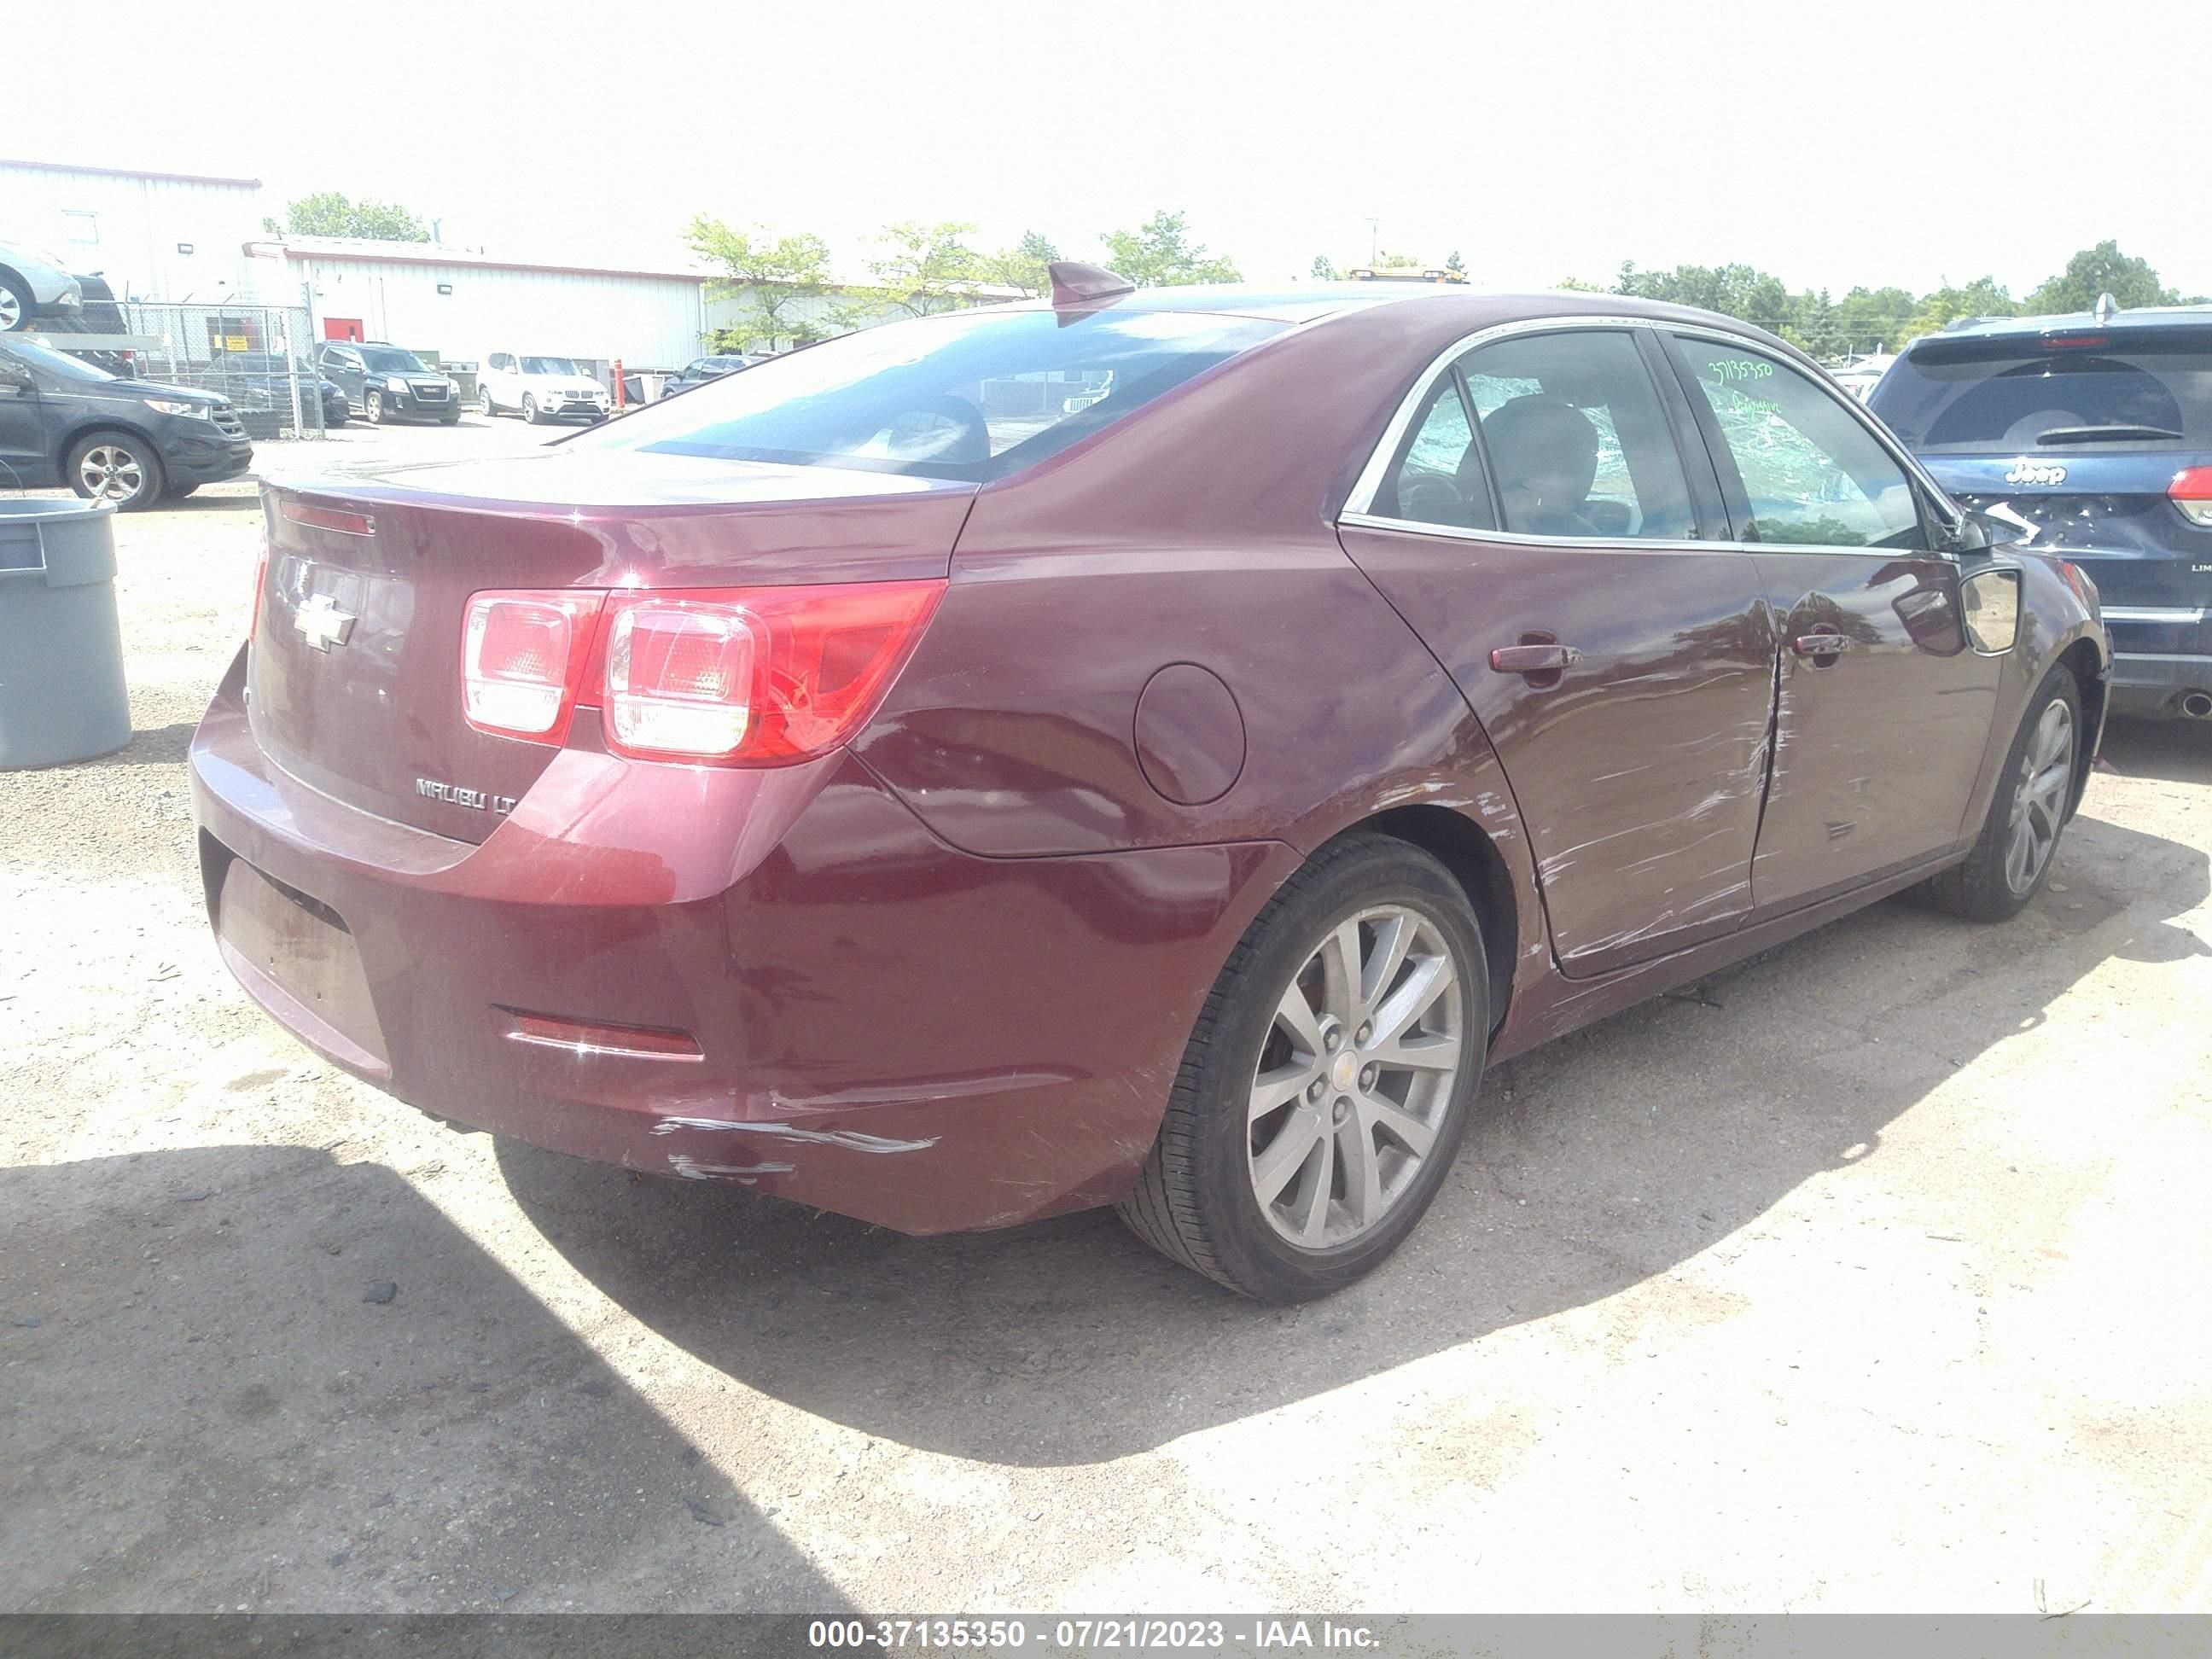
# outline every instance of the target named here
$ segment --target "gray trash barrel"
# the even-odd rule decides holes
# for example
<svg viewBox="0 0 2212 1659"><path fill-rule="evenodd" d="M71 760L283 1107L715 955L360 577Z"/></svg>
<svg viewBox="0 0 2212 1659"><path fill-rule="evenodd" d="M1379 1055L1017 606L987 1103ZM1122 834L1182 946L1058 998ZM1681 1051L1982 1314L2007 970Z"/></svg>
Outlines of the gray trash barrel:
<svg viewBox="0 0 2212 1659"><path fill-rule="evenodd" d="M88 759L124 747L132 736L116 599L112 505L57 500L0 501L0 770L50 765Z"/></svg>

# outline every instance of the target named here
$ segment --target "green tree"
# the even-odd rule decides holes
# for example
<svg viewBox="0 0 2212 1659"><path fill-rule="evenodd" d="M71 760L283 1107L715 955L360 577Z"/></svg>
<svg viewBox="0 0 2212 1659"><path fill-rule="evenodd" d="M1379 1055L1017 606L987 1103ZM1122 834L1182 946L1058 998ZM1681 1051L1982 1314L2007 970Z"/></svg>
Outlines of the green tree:
<svg viewBox="0 0 2212 1659"><path fill-rule="evenodd" d="M1920 301L1910 291L1893 286L1874 289L1858 286L1850 289L1835 307L1834 322L1838 351L1849 354L1869 353L1879 349L1893 351L1911 337Z"/></svg>
<svg viewBox="0 0 2212 1659"><path fill-rule="evenodd" d="M746 303L737 322L714 330L710 343L715 350L737 351L809 343L849 330L851 318L830 298L827 244L810 233L772 238L760 228L740 231L712 216L699 215L687 227L687 240L696 253L725 271L709 288L715 297L737 297Z"/></svg>
<svg viewBox="0 0 2212 1659"><path fill-rule="evenodd" d="M1571 276L1562 278L1554 285L1556 289L1565 291L1601 294L1614 291L1601 283L1592 283Z"/></svg>
<svg viewBox="0 0 2212 1659"><path fill-rule="evenodd" d="M1623 295L1693 307L1720 313L1771 331L1787 325L1791 321L1791 301L1780 279L1741 263L1714 267L1684 265L1662 272L1638 271L1631 261L1623 263L1615 291Z"/></svg>
<svg viewBox="0 0 2212 1659"><path fill-rule="evenodd" d="M1788 320L1776 331L1800 349L1819 358L1840 353L1836 320L1836 308L1826 289L1817 291L1805 290L1791 297Z"/></svg>
<svg viewBox="0 0 2212 1659"><path fill-rule="evenodd" d="M886 226L877 240L883 252L867 263L869 270L888 304L908 316L919 317L973 306L980 301L975 287L985 279L981 259L962 239L975 231L975 224L959 222L930 223L908 222Z"/></svg>
<svg viewBox="0 0 2212 1659"><path fill-rule="evenodd" d="M1054 244L1039 232L1027 230L1014 246L979 258L978 266L981 280L995 285L1018 289L1028 295L1043 294L1050 286L1049 265L1061 257Z"/></svg>
<svg viewBox="0 0 2212 1659"><path fill-rule="evenodd" d="M1444 268L1455 273L1464 274L1466 269L1460 252L1454 249L1447 257Z"/></svg>
<svg viewBox="0 0 2212 1659"><path fill-rule="evenodd" d="M287 204L285 228L291 234L362 238L414 242L429 242L431 234L415 214L402 206L365 198L356 204L340 191L314 192Z"/></svg>
<svg viewBox="0 0 2212 1659"><path fill-rule="evenodd" d="M1937 331L1960 318L2012 316L2020 309L2008 290L1992 276L1985 276L1960 288L1946 283L1921 298L1908 332L1897 342Z"/></svg>
<svg viewBox="0 0 2212 1659"><path fill-rule="evenodd" d="M1110 266L1116 273L1141 287L1232 283L1243 280L1236 265L1225 258L1208 258L1205 247L1189 240L1185 214L1161 210L1136 229L1107 233L1103 238Z"/></svg>
<svg viewBox="0 0 2212 1659"><path fill-rule="evenodd" d="M1323 254L1317 254L1313 260L1310 269L1310 275L1316 280L1324 282L1336 282L1339 278L1339 273L1332 260Z"/></svg>
<svg viewBox="0 0 2212 1659"><path fill-rule="evenodd" d="M2023 309L2029 314L2088 311L2094 308L2100 296L2108 292L2122 307L2179 304L2179 293L2161 284L2157 271L2143 258L2122 254L2115 240L2108 240L2075 253L2068 262L2063 272L2046 281L2028 295Z"/></svg>

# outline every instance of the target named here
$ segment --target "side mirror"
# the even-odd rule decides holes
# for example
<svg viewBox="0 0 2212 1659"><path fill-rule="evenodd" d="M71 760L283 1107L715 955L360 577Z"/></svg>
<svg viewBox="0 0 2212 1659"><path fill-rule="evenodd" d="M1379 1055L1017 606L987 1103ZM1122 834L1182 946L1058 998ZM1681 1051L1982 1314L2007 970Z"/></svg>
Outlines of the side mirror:
<svg viewBox="0 0 2212 1659"><path fill-rule="evenodd" d="M2021 573L2017 567L1993 566L1970 574L1960 582L1964 628L1972 648L1978 654L1993 656L2007 654L2015 643L2019 630Z"/></svg>
<svg viewBox="0 0 2212 1659"><path fill-rule="evenodd" d="M35 380L27 367L11 360L0 362L0 385L11 388L20 393L35 390Z"/></svg>

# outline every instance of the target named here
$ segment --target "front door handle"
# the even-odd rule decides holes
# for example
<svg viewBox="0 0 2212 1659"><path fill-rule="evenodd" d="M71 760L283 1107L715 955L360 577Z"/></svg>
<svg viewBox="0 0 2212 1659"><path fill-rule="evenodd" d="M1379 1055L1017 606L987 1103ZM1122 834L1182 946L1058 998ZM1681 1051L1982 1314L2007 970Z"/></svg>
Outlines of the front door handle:
<svg viewBox="0 0 2212 1659"><path fill-rule="evenodd" d="M1492 672L1517 674L1555 673L1581 660L1582 653L1577 647L1554 643L1530 643L1492 649L1488 660Z"/></svg>
<svg viewBox="0 0 2212 1659"><path fill-rule="evenodd" d="M1850 642L1847 637L1837 633L1826 632L1798 636L1794 640L1793 647L1796 654L1802 657L1832 656L1850 649Z"/></svg>

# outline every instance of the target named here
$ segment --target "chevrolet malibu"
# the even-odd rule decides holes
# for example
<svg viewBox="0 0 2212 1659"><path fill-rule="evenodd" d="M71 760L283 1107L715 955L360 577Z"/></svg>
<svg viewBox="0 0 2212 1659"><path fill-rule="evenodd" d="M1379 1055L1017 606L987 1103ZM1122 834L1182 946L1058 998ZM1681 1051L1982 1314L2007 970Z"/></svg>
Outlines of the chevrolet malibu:
<svg viewBox="0 0 2212 1659"><path fill-rule="evenodd" d="M1438 286L1134 290L1109 272L1063 264L1045 301L886 325L787 356L520 458L403 466L264 490L266 544L250 627L191 751L204 889L220 951L253 997L320 1054L435 1115L643 1170L744 1185L915 1234L987 1227L1111 1204L1149 1243L1238 1291L1285 1301L1345 1285L1392 1252L1438 1192L1491 1063L1903 889L1984 922L2016 914L2045 884L2100 733L2110 657L2092 585L2059 558L2014 550L1935 486L1886 430L1786 344L1721 317L1605 295L1499 296Z"/></svg>

